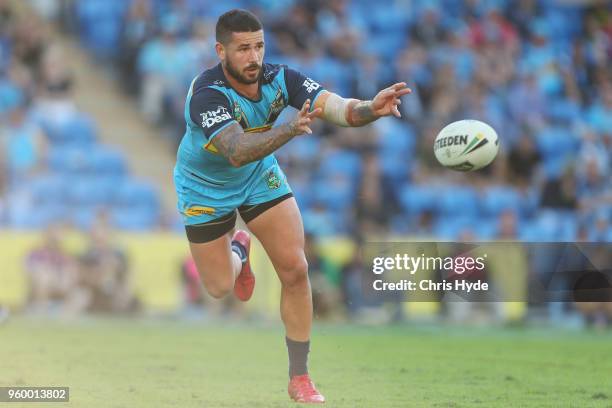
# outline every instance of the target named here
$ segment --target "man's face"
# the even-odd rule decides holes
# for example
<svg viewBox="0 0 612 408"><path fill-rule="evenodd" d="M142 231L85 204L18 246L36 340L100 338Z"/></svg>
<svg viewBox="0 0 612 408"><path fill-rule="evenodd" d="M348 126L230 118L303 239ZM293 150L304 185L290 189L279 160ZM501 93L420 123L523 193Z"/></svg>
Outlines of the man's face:
<svg viewBox="0 0 612 408"><path fill-rule="evenodd" d="M217 43L217 51L227 72L237 81L243 84L252 84L257 82L261 76L263 60L265 51L263 29L255 32L246 32L232 33L232 39L228 44L224 45Z"/></svg>

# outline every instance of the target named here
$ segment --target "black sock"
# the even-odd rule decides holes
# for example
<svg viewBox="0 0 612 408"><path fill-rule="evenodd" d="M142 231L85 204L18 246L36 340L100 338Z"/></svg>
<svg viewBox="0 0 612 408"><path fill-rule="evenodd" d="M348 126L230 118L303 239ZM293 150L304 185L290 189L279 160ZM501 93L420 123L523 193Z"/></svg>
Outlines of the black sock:
<svg viewBox="0 0 612 408"><path fill-rule="evenodd" d="M231 248L233 252L237 253L240 259L243 264L247 261L247 252L243 245L236 241L231 242Z"/></svg>
<svg viewBox="0 0 612 408"><path fill-rule="evenodd" d="M307 363L308 355L309 351L310 341L301 342L292 340L286 337L286 342L288 350L289 360L289 377L292 378L299 375L307 374Z"/></svg>

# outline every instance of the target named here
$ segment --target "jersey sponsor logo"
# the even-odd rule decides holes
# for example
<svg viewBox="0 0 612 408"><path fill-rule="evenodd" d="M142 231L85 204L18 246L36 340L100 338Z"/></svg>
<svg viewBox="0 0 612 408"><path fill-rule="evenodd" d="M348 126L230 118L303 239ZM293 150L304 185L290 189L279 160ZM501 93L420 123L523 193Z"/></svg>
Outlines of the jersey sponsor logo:
<svg viewBox="0 0 612 408"><path fill-rule="evenodd" d="M213 215L215 214L216 210L215 208L203 206L192 206L184 211L184 214L187 216Z"/></svg>
<svg viewBox="0 0 612 408"><path fill-rule="evenodd" d="M216 124L231 119L231 115L226 108L222 106L218 106L216 111L208 111L200 114L202 121L202 127L206 128L210 128Z"/></svg>
<svg viewBox="0 0 612 408"><path fill-rule="evenodd" d="M311 93L316 90L320 88L320 84L309 78L307 78L303 83L303 85L308 93Z"/></svg>
<svg viewBox="0 0 612 408"><path fill-rule="evenodd" d="M217 80L213 81L213 84L219 86L223 86L225 85L224 81L220 80Z"/></svg>

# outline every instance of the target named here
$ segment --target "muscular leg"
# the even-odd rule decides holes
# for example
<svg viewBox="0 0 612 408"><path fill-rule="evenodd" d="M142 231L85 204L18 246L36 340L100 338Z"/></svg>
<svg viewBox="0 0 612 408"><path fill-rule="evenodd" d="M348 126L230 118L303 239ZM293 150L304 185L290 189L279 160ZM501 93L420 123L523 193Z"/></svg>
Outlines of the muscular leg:
<svg viewBox="0 0 612 408"><path fill-rule="evenodd" d="M235 279L241 269L242 264L237 254L231 250L231 236L232 230L230 232L212 241L204 243L196 243L190 242L190 249L200 276L205 287L210 295L216 298L222 298L232 291Z"/></svg>
<svg viewBox="0 0 612 408"><path fill-rule="evenodd" d="M312 302L310 285L308 277L308 267L304 252L304 234L301 216L295 199L292 197L267 210L247 224L250 230L260 241L267 253L277 273L282 285L281 294L281 317L285 325L287 337L292 340L301 342L309 340L312 321Z"/></svg>

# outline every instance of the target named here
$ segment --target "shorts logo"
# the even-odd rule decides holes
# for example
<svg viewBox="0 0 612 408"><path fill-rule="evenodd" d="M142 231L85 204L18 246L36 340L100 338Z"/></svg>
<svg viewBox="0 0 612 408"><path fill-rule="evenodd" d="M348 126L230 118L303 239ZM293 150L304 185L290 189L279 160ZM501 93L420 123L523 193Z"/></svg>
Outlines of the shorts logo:
<svg viewBox="0 0 612 408"><path fill-rule="evenodd" d="M216 124L231 119L231 115L226 108L222 106L218 106L216 111L209 111L199 114L202 118L202 127L206 128L210 128Z"/></svg>
<svg viewBox="0 0 612 408"><path fill-rule="evenodd" d="M276 173L274 168L270 168L265 174L266 182L269 189L274 190L280 188L281 184L281 180Z"/></svg>
<svg viewBox="0 0 612 408"><path fill-rule="evenodd" d="M303 85L308 93L311 93L316 90L320 88L320 85L316 82L313 80L309 78L307 78L303 83Z"/></svg>
<svg viewBox="0 0 612 408"><path fill-rule="evenodd" d="M184 211L185 216L193 216L210 215L214 215L216 211L215 208L202 206L193 206Z"/></svg>

